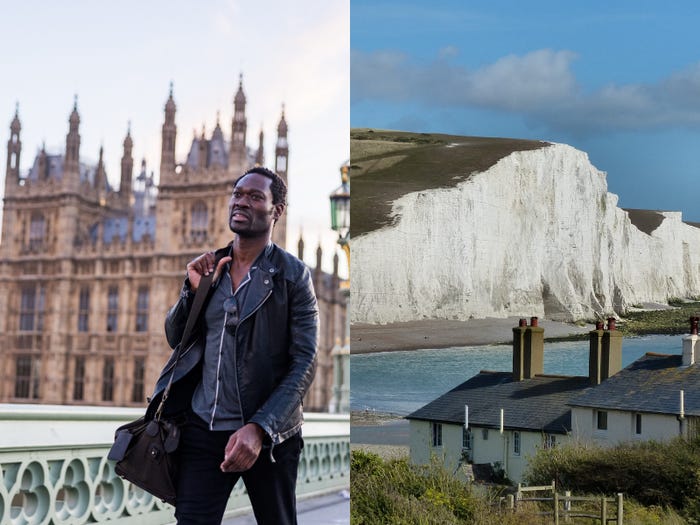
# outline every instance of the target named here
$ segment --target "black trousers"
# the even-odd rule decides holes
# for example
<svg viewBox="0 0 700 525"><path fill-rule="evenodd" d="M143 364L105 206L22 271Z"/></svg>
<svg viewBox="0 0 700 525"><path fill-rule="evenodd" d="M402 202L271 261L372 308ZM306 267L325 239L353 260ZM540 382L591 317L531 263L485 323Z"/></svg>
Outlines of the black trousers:
<svg viewBox="0 0 700 525"><path fill-rule="evenodd" d="M242 473L223 473L219 467L224 458L224 451L231 431L210 431L205 422L192 413L181 430L180 444L178 450L180 465L175 516L179 525L215 525L220 524L231 492L237 481L242 477L251 502L258 525L296 525L296 482L299 459L304 442L299 433L273 448L275 463L271 461L269 443L264 444L259 457L251 469Z"/></svg>

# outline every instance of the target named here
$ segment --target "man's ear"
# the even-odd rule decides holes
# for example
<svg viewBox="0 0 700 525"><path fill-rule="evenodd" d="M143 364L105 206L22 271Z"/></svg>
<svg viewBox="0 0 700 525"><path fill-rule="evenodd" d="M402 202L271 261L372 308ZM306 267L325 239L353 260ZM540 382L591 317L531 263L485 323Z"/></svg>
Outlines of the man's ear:
<svg viewBox="0 0 700 525"><path fill-rule="evenodd" d="M285 209L285 205L281 203L279 203L274 205L273 214L273 219L276 221L280 218L283 213Z"/></svg>

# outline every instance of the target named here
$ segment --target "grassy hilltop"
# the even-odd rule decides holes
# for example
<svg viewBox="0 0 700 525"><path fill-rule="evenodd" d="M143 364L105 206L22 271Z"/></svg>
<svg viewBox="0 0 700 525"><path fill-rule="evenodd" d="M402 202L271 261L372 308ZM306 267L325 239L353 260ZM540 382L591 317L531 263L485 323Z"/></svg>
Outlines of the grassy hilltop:
<svg viewBox="0 0 700 525"><path fill-rule="evenodd" d="M359 128L351 130L351 165L352 203L351 234L353 238L391 224L391 202L408 193L428 189L454 187L475 172L485 171L502 158L515 151L538 149L548 144L540 141L497 138L472 137L438 134L390 131Z"/></svg>

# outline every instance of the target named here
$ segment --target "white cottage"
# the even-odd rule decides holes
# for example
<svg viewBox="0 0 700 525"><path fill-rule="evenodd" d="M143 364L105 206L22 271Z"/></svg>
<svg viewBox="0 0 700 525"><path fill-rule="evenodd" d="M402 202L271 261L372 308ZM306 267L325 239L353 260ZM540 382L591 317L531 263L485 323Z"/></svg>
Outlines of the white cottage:
<svg viewBox="0 0 700 525"><path fill-rule="evenodd" d="M614 319L609 320L608 329L604 330L601 322L590 334L590 355L589 376L557 376L543 374L544 331L533 317L529 326L524 318L513 331L513 372L483 371L406 417L410 422L410 448L411 460L418 464L428 463L432 457L444 458L445 467L461 476L467 475L461 466L466 464L485 465L502 469L505 475L514 482L521 481L529 457L535 454L538 448L554 446L572 439L572 412L568 404L572 398L592 388L620 370L621 364L622 337L615 329Z"/></svg>
<svg viewBox="0 0 700 525"><path fill-rule="evenodd" d="M620 442L640 440L664 441L677 436L696 435L700 418L700 349L698 333L698 318L691 318L691 334L682 339L683 350L682 355L675 354L671 355L648 353L597 387L589 389L571 399L573 433L580 440L596 442L603 445L613 445Z"/></svg>

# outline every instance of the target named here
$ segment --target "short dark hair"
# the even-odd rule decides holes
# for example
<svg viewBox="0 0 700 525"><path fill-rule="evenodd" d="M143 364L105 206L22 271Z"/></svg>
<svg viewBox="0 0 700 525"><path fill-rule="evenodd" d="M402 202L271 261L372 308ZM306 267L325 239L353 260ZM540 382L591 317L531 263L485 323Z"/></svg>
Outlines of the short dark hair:
<svg viewBox="0 0 700 525"><path fill-rule="evenodd" d="M273 204L284 204L286 207L287 186L283 178L275 172L267 168L260 166L256 166L249 169L242 175L235 180L233 185L234 189L240 180L247 175L253 173L261 175L271 179L270 189L272 194Z"/></svg>

